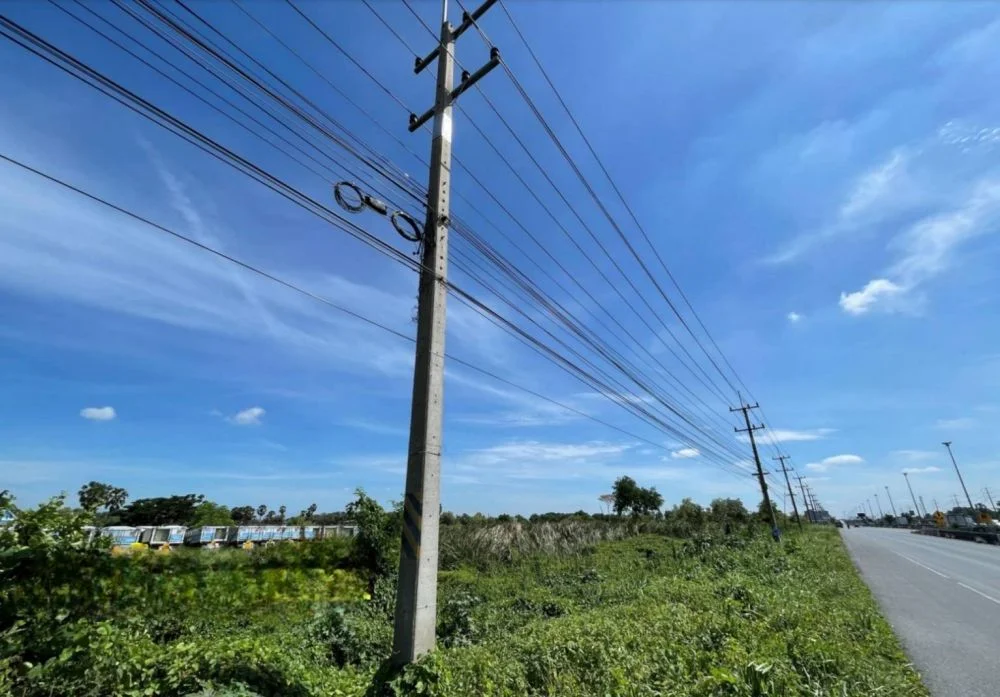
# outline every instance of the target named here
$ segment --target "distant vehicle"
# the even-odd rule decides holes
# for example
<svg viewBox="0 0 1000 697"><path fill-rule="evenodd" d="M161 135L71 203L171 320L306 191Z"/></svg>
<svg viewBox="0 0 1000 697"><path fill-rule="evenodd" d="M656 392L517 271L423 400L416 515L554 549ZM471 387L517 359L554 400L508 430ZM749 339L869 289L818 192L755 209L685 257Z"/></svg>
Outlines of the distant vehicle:
<svg viewBox="0 0 1000 697"><path fill-rule="evenodd" d="M844 523L840 520L838 519L834 521L835 526L838 528L844 528Z"/></svg>
<svg viewBox="0 0 1000 697"><path fill-rule="evenodd" d="M949 526L964 528L971 528L976 526L976 522L971 516L963 514L947 514L946 519Z"/></svg>

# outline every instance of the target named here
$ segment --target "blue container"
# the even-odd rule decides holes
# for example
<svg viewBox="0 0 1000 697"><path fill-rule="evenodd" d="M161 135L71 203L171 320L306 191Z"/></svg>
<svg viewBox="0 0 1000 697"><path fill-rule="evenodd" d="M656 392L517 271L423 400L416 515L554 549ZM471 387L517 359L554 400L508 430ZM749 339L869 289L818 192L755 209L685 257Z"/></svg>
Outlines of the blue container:
<svg viewBox="0 0 1000 697"><path fill-rule="evenodd" d="M110 537L114 546L118 547L127 546L140 542L140 538L143 532L143 528L120 526L103 527L100 532L104 536Z"/></svg>

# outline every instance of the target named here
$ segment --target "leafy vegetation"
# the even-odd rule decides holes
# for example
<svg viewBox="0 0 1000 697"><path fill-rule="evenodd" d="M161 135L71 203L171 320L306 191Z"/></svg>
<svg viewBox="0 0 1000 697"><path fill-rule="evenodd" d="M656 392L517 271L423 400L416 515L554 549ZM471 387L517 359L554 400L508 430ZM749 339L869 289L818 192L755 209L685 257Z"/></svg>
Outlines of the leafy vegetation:
<svg viewBox="0 0 1000 697"><path fill-rule="evenodd" d="M457 516L443 528L438 621L439 650L397 675L381 668L390 654L400 516L398 507L387 511L361 491L348 511L362 528L356 539L277 544L252 550L182 550L115 557L100 541L91 544L83 530L93 513L67 509L59 498L30 510L16 510L15 522L0 529L0 694L17 697L78 696L324 697L338 695L575 695L668 696L864 695L921 696L926 694L849 560L835 530L809 526L802 535L791 530L779 546L739 501L719 499L706 510L687 500L665 515L594 518L576 515L501 520Z"/></svg>

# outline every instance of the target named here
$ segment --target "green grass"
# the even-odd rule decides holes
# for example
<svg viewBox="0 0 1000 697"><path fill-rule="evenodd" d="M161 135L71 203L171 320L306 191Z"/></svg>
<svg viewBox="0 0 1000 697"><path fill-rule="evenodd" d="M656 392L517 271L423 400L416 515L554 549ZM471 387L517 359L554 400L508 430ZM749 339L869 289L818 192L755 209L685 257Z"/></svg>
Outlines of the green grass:
<svg viewBox="0 0 1000 697"><path fill-rule="evenodd" d="M499 573L480 575L467 571L442 573L443 594L470 593L482 598L471 619L479 634L474 645L440 651L427 678L436 681L430 694L451 695L884 695L927 695L852 565L835 530L823 529L788 537L780 547L768 539L676 542L652 536L598 545L593 554L570 559L530 560Z"/></svg>
<svg viewBox="0 0 1000 697"><path fill-rule="evenodd" d="M452 555L449 569L440 572L438 650L385 685L386 692L457 697L514 695L676 697L731 695L902 697L927 695L851 563L835 529L809 529L803 535L789 534L781 545L743 533L682 541L651 535L572 546L545 532L557 554L529 553L542 544L526 537L517 556L498 554L494 538L484 536L469 543L488 550L485 557ZM153 695L266 695L270 697L364 696L390 647L393 585L383 578L366 601L360 581L348 571L317 568L274 568L281 562L294 562L295 548L289 546L248 564L235 556L214 562L214 568L180 559L142 573L155 576L160 599L149 604L129 595L131 605L65 626L52 635L56 655L37 665L0 666L0 693L26 697L55 694L109 697ZM339 560L342 551L331 549L326 557Z"/></svg>

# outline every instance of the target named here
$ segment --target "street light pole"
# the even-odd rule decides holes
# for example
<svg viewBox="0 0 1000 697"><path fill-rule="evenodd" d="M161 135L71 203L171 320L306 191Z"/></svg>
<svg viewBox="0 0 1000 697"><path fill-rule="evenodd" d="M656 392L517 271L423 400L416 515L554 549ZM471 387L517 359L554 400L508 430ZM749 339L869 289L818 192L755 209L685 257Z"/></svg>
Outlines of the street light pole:
<svg viewBox="0 0 1000 697"><path fill-rule="evenodd" d="M952 441L941 442L948 451L954 466L955 470L967 499L968 504L971 511L975 510L972 502L959 469L951 448Z"/></svg>
<svg viewBox="0 0 1000 697"><path fill-rule="evenodd" d="M893 515L894 518L898 517L888 486L884 486L886 492L888 497Z"/></svg>
<svg viewBox="0 0 1000 697"><path fill-rule="evenodd" d="M914 494L908 478L908 473L904 471L903 475L906 481L908 489L914 504L915 511L919 516L920 510L918 506L916 498Z"/></svg>

